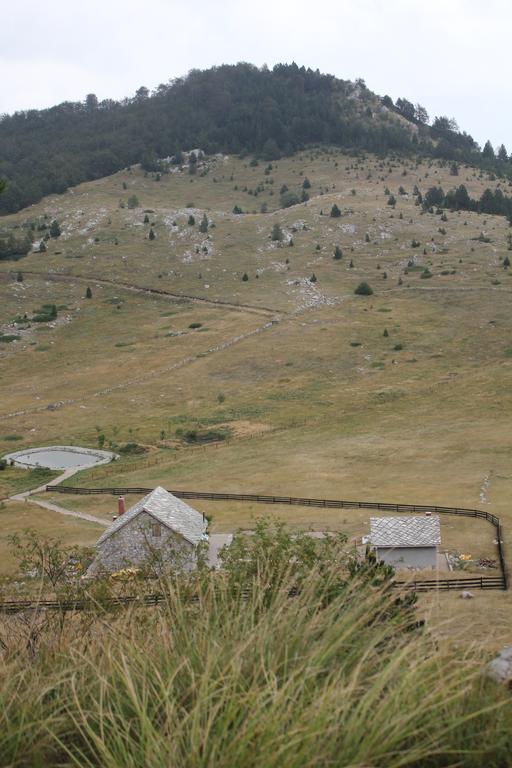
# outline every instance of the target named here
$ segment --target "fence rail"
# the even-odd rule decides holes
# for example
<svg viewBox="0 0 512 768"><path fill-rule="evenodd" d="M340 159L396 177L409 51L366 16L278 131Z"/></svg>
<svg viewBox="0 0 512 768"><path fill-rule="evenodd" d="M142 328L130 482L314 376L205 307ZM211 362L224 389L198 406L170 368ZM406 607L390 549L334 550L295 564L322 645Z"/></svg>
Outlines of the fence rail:
<svg viewBox="0 0 512 768"><path fill-rule="evenodd" d="M499 577L485 577L487 586L478 587L484 589L508 589L508 576L503 547L503 527L499 518L495 515L486 511L477 509L428 505L404 504L311 498L256 494L245 494L210 492L183 490L170 490L177 498L219 501L236 501L269 504L283 504L293 506L303 506L336 509L365 509L401 513L414 512L444 514L482 519L490 523L496 529L496 544L501 573ZM153 488L133 487L86 488L57 485L46 485L46 491L66 494L89 495L99 494L120 495L136 494L143 495L151 492ZM445 589L456 588L450 586L432 586L428 589ZM468 584L472 579L463 579L466 586L475 588L478 586ZM491 581L499 582L499 586L491 586ZM446 581L452 580L437 580L436 584Z"/></svg>
<svg viewBox="0 0 512 768"><path fill-rule="evenodd" d="M6 601L0 602L0 614L14 615L26 611L52 611L69 612L104 609L110 609L129 606L140 607L150 607L164 603L169 599L169 595L162 593L140 596L123 596L104 599L99 602L87 598L60 601L54 600L46 600ZM416 592L477 589L488 590L505 589L502 577L474 577L476 578L400 581L393 582L393 587L400 590L412 590ZM237 594L243 599L247 599L250 593L248 589L243 589ZM298 589L291 589L287 595L292 598L298 594ZM189 602L198 602L198 596L190 595Z"/></svg>

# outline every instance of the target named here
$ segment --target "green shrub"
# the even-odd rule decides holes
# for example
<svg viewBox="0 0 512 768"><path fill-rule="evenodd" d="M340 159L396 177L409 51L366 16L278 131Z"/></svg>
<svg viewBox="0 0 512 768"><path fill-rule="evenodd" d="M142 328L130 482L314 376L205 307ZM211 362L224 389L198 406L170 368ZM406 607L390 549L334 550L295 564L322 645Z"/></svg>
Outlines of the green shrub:
<svg viewBox="0 0 512 768"><path fill-rule="evenodd" d="M229 438L231 434L231 430L228 428L222 428L220 429L203 430L197 429L193 429L182 432L182 435L185 442L192 444L204 444L206 443L223 441Z"/></svg>
<svg viewBox="0 0 512 768"><path fill-rule="evenodd" d="M202 323L198 322L194 322L188 325L190 326L187 326L191 329L197 329L202 327Z"/></svg>
<svg viewBox="0 0 512 768"><path fill-rule="evenodd" d="M21 335L11 334L4 334L0 333L0 343L10 343L18 340L21 339Z"/></svg>
<svg viewBox="0 0 512 768"><path fill-rule="evenodd" d="M366 282L362 281L353 292L357 295L365 296L369 296L373 294L373 290L370 285Z"/></svg>
<svg viewBox="0 0 512 768"><path fill-rule="evenodd" d="M147 452L147 449L143 446L135 442L128 442L118 448L119 453L123 455L140 455Z"/></svg>

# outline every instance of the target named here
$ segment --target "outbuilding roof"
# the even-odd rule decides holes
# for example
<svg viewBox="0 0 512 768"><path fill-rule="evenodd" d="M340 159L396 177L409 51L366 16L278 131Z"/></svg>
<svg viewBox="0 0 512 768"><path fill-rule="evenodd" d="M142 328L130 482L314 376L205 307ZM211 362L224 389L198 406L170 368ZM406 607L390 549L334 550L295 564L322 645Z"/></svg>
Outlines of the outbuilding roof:
<svg viewBox="0 0 512 768"><path fill-rule="evenodd" d="M440 533L440 516L409 516L405 517L388 517L370 518L370 543L377 547L433 547L439 545L441 540Z"/></svg>
<svg viewBox="0 0 512 768"><path fill-rule="evenodd" d="M170 529L178 533L193 545L197 544L206 537L207 523L203 515L162 487L157 487L115 520L106 530L98 540L97 546L122 527L133 520L144 511Z"/></svg>

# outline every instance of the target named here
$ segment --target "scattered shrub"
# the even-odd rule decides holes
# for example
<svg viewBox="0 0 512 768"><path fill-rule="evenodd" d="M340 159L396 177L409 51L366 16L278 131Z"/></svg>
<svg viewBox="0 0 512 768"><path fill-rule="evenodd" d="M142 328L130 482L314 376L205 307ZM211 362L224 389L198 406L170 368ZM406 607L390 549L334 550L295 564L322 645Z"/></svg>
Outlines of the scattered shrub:
<svg viewBox="0 0 512 768"><path fill-rule="evenodd" d="M354 291L355 295L368 296L373 295L373 290L367 282L363 281L358 285Z"/></svg>

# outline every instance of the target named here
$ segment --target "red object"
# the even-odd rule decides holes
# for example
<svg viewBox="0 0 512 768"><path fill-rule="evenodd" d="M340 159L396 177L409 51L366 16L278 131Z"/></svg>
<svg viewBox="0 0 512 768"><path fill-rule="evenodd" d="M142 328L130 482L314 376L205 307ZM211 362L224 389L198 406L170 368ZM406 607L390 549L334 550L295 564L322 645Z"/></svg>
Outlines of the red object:
<svg viewBox="0 0 512 768"><path fill-rule="evenodd" d="M123 496L118 497L118 516L124 514L125 510L125 500Z"/></svg>

